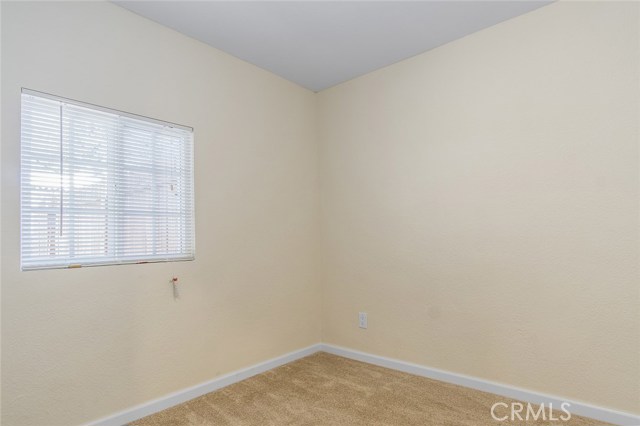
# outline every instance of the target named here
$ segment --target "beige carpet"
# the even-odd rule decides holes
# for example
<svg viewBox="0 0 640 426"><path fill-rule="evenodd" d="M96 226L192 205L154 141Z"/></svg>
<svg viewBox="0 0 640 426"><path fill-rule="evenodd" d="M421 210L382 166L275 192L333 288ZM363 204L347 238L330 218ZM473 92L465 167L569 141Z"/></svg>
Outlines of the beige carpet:
<svg viewBox="0 0 640 426"><path fill-rule="evenodd" d="M401 425L470 425L561 425L582 426L604 424L589 419L573 416L570 421L530 421L500 422L492 419L490 411L493 404L500 401L512 402L503 397L342 358L321 352L251 378L142 419L131 424L137 426L274 425L360 425L364 426ZM495 414L504 415L506 411L497 409ZM562 411L555 414L558 418Z"/></svg>

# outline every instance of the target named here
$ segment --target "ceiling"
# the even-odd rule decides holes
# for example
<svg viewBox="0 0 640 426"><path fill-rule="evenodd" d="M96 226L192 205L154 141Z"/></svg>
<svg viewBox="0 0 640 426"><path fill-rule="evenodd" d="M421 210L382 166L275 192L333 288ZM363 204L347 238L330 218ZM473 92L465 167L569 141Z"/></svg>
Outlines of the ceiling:
<svg viewBox="0 0 640 426"><path fill-rule="evenodd" d="M546 5L549 1L275 1L135 1L113 1L118 5L283 77L313 91L319 91L377 69L429 50L482 29Z"/></svg>

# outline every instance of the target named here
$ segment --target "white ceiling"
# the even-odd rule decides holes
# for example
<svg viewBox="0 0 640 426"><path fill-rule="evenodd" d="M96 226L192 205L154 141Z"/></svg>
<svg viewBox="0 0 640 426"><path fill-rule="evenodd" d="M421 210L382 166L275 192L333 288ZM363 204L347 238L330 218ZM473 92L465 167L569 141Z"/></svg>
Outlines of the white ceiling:
<svg viewBox="0 0 640 426"><path fill-rule="evenodd" d="M434 48L443 44L548 4L550 1L142 1L113 1L136 13L180 32L315 91L319 91L350 79Z"/></svg>

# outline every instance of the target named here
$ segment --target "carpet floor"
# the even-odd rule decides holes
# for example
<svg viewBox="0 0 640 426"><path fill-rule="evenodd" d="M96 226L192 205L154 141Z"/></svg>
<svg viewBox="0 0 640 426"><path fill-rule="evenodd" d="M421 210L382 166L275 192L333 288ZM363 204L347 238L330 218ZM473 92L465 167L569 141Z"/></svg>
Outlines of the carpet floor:
<svg viewBox="0 0 640 426"><path fill-rule="evenodd" d="M576 416L567 421L543 421L540 416L537 421L495 421L491 415L491 407L496 401L509 404L514 401L500 396L400 372L320 352L131 423L131 426L194 426L335 425L381 426L428 425L456 426L509 425L560 425L577 426L600 425L604 423ZM496 416L507 416L508 412L503 406L495 409ZM553 412L557 418L564 412Z"/></svg>

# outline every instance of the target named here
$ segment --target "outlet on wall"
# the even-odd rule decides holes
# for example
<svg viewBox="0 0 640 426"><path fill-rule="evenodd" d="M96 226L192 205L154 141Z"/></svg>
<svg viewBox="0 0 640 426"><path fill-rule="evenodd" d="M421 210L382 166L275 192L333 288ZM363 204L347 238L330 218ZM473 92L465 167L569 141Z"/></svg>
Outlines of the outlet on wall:
<svg viewBox="0 0 640 426"><path fill-rule="evenodd" d="M367 329L368 325L367 314L366 312L359 312L359 327L365 329Z"/></svg>

